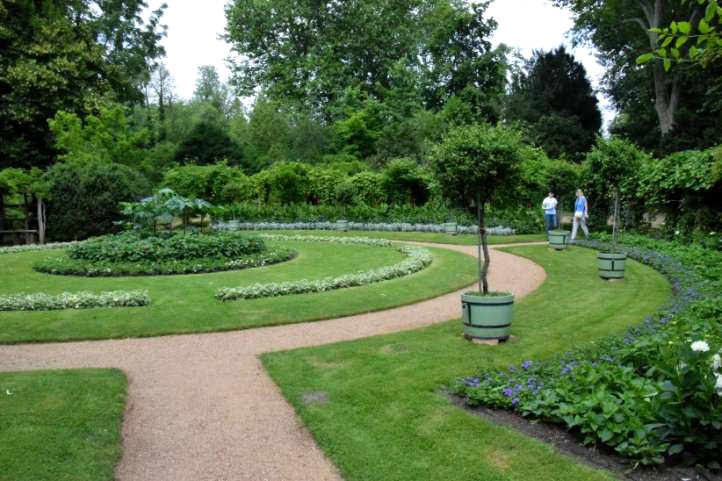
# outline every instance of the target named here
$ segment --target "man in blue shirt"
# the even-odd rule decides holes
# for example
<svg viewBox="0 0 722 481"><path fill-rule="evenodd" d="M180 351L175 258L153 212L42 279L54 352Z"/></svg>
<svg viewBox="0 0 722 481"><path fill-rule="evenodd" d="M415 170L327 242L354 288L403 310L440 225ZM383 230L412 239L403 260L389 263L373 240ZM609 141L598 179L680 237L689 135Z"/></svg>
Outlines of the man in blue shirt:
<svg viewBox="0 0 722 481"><path fill-rule="evenodd" d="M574 242L576 235L580 223L585 235L585 239L588 239L589 233L586 223L589 215L588 212L588 204L586 199L583 194L582 190L578 189L576 194L577 196L575 203L573 223L571 238Z"/></svg>
<svg viewBox="0 0 722 481"><path fill-rule="evenodd" d="M543 200L542 207L544 211L544 216L545 224L547 232L548 232L556 227L556 211L557 201L554 197L553 193L549 192L548 196Z"/></svg>

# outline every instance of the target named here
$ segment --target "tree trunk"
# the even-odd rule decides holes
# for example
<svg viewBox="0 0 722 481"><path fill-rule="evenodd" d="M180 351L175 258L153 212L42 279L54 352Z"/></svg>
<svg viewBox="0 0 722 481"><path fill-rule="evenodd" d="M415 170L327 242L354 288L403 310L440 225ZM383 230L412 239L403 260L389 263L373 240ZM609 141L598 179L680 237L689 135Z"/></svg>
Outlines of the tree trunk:
<svg viewBox="0 0 722 481"><path fill-rule="evenodd" d="M46 219L45 205L43 200L41 197L37 197L37 212L38 234L38 241L41 245L45 243Z"/></svg>
<svg viewBox="0 0 722 481"><path fill-rule="evenodd" d="M679 101L679 83L672 73L665 71L662 60L656 60L653 69L653 73L655 97L655 110L658 117L659 125L662 136L669 134L674 129L676 112ZM659 37L657 33L649 30L653 28L662 28L666 26L667 21L665 17L664 0L655 0L653 5L649 0L637 0L645 19L634 19L643 29L649 40L651 50L657 50ZM695 25L699 21L702 11L695 4L688 20L691 25Z"/></svg>
<svg viewBox="0 0 722 481"><path fill-rule="evenodd" d="M485 221L485 208L484 204L480 202L477 196L477 211L479 226L479 241L478 246L480 250L478 253L479 255L479 291L483 296L489 293L487 276L490 263L490 259L487 241L486 231L484 227ZM481 261L482 250L483 252L483 265Z"/></svg>
<svg viewBox="0 0 722 481"><path fill-rule="evenodd" d="M617 253L617 241L618 229L619 207L619 191L615 189L614 196L614 201L613 224L612 251L613 253Z"/></svg>

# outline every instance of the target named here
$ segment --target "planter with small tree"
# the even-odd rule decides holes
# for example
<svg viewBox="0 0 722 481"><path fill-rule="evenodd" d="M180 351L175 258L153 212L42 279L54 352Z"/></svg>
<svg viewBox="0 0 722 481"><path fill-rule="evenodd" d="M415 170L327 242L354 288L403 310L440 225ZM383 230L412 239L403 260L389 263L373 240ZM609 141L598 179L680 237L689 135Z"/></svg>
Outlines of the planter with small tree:
<svg viewBox="0 0 722 481"><path fill-rule="evenodd" d="M598 272L601 278L608 280L624 279L626 254L618 252L617 239L619 228L620 201L629 200L636 187L636 172L648 156L630 141L617 137L606 139L599 137L594 147L587 155L584 167L594 184L604 186L606 194L611 197L613 204L612 224L613 228L611 248L608 252L598 252L597 257Z"/></svg>
<svg viewBox="0 0 722 481"><path fill-rule="evenodd" d="M432 165L441 186L443 195L455 205L475 212L479 226L478 251L479 273L478 290L462 294L462 303L464 334L467 339L484 339L503 340L509 337L514 297L511 293L490 291L487 278L490 262L485 225L485 213L487 205L494 200L498 201L506 194L511 195L519 178L523 146L520 133L502 126L472 125L455 128L433 150L431 156Z"/></svg>

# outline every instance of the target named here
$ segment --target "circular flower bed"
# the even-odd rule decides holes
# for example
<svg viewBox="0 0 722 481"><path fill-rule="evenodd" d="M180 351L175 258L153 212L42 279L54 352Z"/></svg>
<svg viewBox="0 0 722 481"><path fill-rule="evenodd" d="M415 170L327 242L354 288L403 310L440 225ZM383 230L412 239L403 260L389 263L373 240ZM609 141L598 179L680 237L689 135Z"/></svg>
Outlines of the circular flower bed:
<svg viewBox="0 0 722 481"><path fill-rule="evenodd" d="M71 246L67 256L47 258L34 264L32 269L49 274L91 276L96 277L146 275L164 275L214 272L264 266L289 260L296 256L296 252L289 249L268 248L262 238L231 233L150 235L134 233L123 233L94 239Z"/></svg>
<svg viewBox="0 0 722 481"><path fill-rule="evenodd" d="M133 231L119 234L104 236L69 247L68 254L71 259L104 262L177 261L206 258L222 258L231 259L266 251L265 243L260 237L230 233L214 233L210 234L196 233L175 233L163 235L144 235Z"/></svg>

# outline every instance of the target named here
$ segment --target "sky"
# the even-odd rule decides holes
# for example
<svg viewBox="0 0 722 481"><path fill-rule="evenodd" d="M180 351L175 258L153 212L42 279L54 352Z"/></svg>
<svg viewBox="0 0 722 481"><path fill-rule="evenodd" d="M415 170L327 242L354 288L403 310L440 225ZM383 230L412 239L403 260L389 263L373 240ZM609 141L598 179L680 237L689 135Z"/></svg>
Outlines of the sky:
<svg viewBox="0 0 722 481"><path fill-rule="evenodd" d="M211 64L216 67L222 80L226 81L230 74L225 61L231 54L229 45L217 37L224 32L226 23L224 7L228 0L165 0L169 4L163 16L163 23L168 26L167 37L162 40L167 55L164 62L174 79L177 95L183 98L190 98L194 90L198 67ZM492 40L495 45L502 43L518 49L526 58L536 49L549 50L563 44L569 46L571 42L566 35L573 25L570 12L555 7L545 0L494 0L487 13L496 19L498 26ZM592 51L584 46L571 50L577 59L583 63L593 84L596 89L604 69L596 62ZM607 99L598 94L606 126L614 114ZM149 8L156 9L164 0L149 0Z"/></svg>

